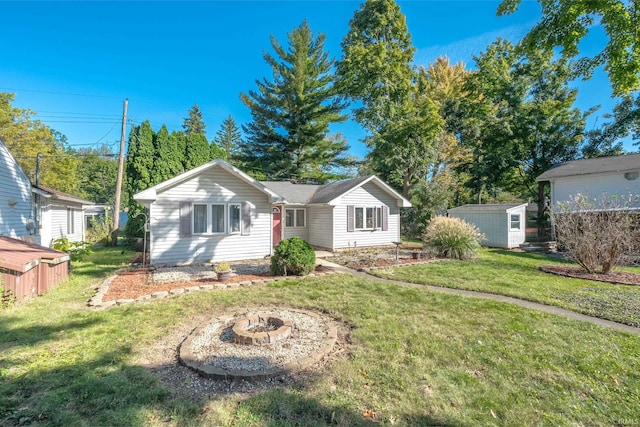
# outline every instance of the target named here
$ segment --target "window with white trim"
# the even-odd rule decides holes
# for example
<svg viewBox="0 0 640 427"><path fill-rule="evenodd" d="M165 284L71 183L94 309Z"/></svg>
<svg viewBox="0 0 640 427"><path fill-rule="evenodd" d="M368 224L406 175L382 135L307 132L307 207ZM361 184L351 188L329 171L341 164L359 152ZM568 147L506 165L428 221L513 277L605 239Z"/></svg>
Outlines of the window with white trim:
<svg viewBox="0 0 640 427"><path fill-rule="evenodd" d="M355 230L370 230L382 228L382 207L355 207Z"/></svg>
<svg viewBox="0 0 640 427"><path fill-rule="evenodd" d="M306 227L306 209L296 209L290 208L285 210L285 227Z"/></svg>
<svg viewBox="0 0 640 427"><path fill-rule="evenodd" d="M521 215L519 214L511 214L510 217L510 230L520 230L521 228L521 220L520 222Z"/></svg>
<svg viewBox="0 0 640 427"><path fill-rule="evenodd" d="M226 232L225 226L226 222L225 212L226 204L198 204L194 203L192 209L193 234L221 234Z"/></svg>
<svg viewBox="0 0 640 427"><path fill-rule="evenodd" d="M241 222L241 204L228 204L229 222L229 234L240 233L241 229L240 220Z"/></svg>

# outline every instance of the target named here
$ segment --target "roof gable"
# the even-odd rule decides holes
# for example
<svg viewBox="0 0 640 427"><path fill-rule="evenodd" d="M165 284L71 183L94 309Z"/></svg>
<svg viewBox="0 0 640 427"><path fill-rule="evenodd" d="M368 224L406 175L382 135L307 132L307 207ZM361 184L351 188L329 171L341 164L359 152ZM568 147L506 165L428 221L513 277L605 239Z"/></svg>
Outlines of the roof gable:
<svg viewBox="0 0 640 427"><path fill-rule="evenodd" d="M281 197L261 183L255 180L248 175L221 159L216 159L165 181L138 193L133 196L134 200L142 203L147 204L156 200L157 194L165 190L195 177L207 170L218 167L233 175L271 197L273 202L282 201Z"/></svg>
<svg viewBox="0 0 640 427"><path fill-rule="evenodd" d="M627 155L603 157L590 159L575 160L567 162L548 170L539 176L535 181L547 181L559 178L594 174L636 171L640 171L640 154L627 154Z"/></svg>
<svg viewBox="0 0 640 427"><path fill-rule="evenodd" d="M323 185L296 184L289 182L263 182L263 184L283 197L286 203L291 204L323 204L334 205L338 203L338 199L369 182L373 183L397 200L399 207L410 207L411 203L376 176L372 175L365 177L361 177L339 181Z"/></svg>

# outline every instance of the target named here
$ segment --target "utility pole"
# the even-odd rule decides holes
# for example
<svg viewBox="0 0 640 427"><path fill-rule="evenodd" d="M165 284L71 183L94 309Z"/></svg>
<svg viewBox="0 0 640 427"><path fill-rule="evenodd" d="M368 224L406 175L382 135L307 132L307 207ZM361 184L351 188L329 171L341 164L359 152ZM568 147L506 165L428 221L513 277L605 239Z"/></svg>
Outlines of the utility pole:
<svg viewBox="0 0 640 427"><path fill-rule="evenodd" d="M123 178L125 140L128 99L124 99L123 112L121 133L120 148L119 162L116 186L115 198L113 214L113 220L112 243L113 246L117 246L118 231L119 225L119 219L121 196L121 190Z"/></svg>

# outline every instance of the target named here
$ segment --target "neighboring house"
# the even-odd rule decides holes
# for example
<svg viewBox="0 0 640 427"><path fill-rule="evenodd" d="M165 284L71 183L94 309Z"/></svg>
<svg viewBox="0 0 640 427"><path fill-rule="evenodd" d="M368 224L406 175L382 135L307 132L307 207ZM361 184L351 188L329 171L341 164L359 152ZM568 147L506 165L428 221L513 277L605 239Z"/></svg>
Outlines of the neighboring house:
<svg viewBox="0 0 640 427"><path fill-rule="evenodd" d="M40 230L40 243L45 246L50 246L54 240L64 237L73 242L85 241L85 222L83 210L87 206L94 206L93 202L85 200L57 190L40 185L36 186L34 184L33 191L36 196L37 214L36 222Z"/></svg>
<svg viewBox="0 0 640 427"><path fill-rule="evenodd" d="M551 208L556 209L560 203L566 203L579 193L597 201L603 197L619 196L640 195L640 154L629 154L627 155L570 161L546 171L537 178L539 183L549 182L551 191ZM637 205L629 207L640 207Z"/></svg>
<svg viewBox="0 0 640 427"><path fill-rule="evenodd" d="M400 239L400 221L399 208L412 206L409 202L378 178L374 176L343 181L325 185L300 185L287 182L259 182L219 158L134 195L134 199L149 209L150 235L150 264L182 264L227 261L265 257L271 254L274 246L283 239L299 236L315 247L330 250L359 246L387 245Z"/></svg>
<svg viewBox="0 0 640 427"><path fill-rule="evenodd" d="M526 211L527 203L523 204L469 204L454 208L448 210L448 216L462 219L466 222L474 225L486 236L482 243L483 246L506 248L514 248L519 246L525 242L526 218Z"/></svg>
<svg viewBox="0 0 640 427"><path fill-rule="evenodd" d="M38 241L37 235L38 231L34 219L34 213L31 182L7 147L0 138L0 235L16 238L27 238Z"/></svg>

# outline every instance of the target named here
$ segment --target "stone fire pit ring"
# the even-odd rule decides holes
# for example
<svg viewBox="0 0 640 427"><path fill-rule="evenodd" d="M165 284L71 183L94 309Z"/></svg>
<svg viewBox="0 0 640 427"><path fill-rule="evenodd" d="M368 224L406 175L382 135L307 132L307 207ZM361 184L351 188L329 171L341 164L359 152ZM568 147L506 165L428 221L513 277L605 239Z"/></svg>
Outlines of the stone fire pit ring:
<svg viewBox="0 0 640 427"><path fill-rule="evenodd" d="M207 325L197 328L184 340L179 349L178 356L179 363L193 370L203 377L218 380L242 380L254 382L293 373L307 369L331 353L337 340L337 323L326 315L306 310L288 309L265 310L261 309L252 309L241 313L217 317Z"/></svg>
<svg viewBox="0 0 640 427"><path fill-rule="evenodd" d="M289 319L282 318L274 314L268 315L256 315L244 318L236 321L232 329L235 343L251 345L272 344L286 339L292 334L293 324ZM253 329L258 329L258 331L253 331Z"/></svg>

